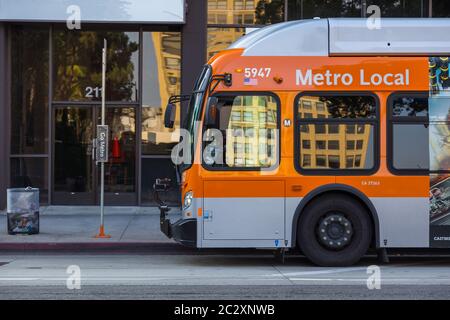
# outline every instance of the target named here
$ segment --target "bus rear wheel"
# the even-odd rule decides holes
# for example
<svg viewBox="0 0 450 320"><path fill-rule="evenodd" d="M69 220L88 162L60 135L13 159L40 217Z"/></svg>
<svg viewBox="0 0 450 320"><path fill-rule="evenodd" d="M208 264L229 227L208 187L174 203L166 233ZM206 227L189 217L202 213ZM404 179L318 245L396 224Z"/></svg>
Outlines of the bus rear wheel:
<svg viewBox="0 0 450 320"><path fill-rule="evenodd" d="M355 264L367 251L371 243L373 230L372 222L368 212L361 203L349 196L340 194L320 196L307 205L300 217L297 232L297 243L301 250L310 261L320 266L347 266Z"/></svg>

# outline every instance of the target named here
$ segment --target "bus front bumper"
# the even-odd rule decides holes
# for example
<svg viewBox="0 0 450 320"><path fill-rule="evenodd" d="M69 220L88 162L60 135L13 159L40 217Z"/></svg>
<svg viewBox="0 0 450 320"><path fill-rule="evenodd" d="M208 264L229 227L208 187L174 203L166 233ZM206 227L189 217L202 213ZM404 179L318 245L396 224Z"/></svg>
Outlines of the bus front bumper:
<svg viewBox="0 0 450 320"><path fill-rule="evenodd" d="M180 219L174 223L171 223L167 216L168 207L160 206L161 215L160 216L160 229L168 238L172 238L179 243L191 247L196 247L197 233L197 221L195 218L185 219Z"/></svg>

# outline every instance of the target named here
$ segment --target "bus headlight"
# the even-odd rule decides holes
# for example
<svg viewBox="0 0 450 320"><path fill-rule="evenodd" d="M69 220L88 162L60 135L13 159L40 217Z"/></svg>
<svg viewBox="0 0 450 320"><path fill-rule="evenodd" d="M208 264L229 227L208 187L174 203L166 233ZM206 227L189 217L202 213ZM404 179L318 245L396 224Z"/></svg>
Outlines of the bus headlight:
<svg viewBox="0 0 450 320"><path fill-rule="evenodd" d="M187 191L184 197L184 201L183 210L185 210L187 209L191 206L193 197L193 192L191 191L188 192Z"/></svg>

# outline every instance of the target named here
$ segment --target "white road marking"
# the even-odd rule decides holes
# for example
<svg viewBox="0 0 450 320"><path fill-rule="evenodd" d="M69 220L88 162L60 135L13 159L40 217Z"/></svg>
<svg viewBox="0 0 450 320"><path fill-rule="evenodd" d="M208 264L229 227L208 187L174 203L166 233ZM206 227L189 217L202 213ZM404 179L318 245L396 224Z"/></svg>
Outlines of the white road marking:
<svg viewBox="0 0 450 320"><path fill-rule="evenodd" d="M312 275L327 274L340 273L356 271L366 271L368 267L355 267L353 268L344 268L332 269L320 270L310 271L294 272L290 272L284 273L281 269L282 275L287 276L291 276ZM273 274L274 277L277 274Z"/></svg>

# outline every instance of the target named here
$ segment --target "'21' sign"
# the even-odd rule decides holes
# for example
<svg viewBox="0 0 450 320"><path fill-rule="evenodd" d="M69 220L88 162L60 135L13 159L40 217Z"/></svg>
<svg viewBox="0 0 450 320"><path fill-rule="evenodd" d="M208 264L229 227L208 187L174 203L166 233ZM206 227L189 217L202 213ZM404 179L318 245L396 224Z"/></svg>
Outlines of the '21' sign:
<svg viewBox="0 0 450 320"><path fill-rule="evenodd" d="M88 98L100 98L102 94L102 88L100 87L91 87L89 86L85 88L85 97Z"/></svg>

